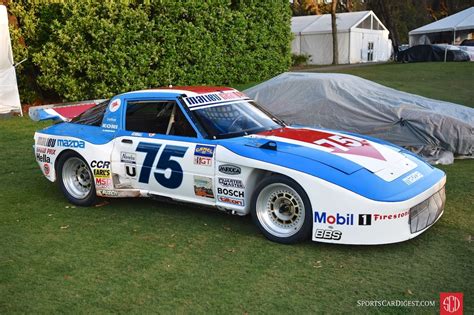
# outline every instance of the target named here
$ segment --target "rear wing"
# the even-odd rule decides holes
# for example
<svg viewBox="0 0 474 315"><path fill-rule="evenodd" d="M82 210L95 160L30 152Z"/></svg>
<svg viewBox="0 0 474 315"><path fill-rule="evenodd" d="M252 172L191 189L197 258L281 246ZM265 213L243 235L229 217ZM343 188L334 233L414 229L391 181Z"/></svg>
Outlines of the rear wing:
<svg viewBox="0 0 474 315"><path fill-rule="evenodd" d="M102 99L98 100L92 100L76 102L65 103L44 105L42 106L34 106L29 108L29 115L32 120L37 121L51 120L58 121L69 121L73 118L79 115L90 108L102 102L106 101L106 99Z"/></svg>

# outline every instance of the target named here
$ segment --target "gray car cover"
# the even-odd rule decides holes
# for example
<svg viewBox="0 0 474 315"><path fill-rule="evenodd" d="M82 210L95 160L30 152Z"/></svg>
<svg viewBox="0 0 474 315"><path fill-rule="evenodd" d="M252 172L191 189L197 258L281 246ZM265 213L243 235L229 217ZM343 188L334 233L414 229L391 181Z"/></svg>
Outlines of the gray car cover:
<svg viewBox="0 0 474 315"><path fill-rule="evenodd" d="M427 98L393 89L353 75L324 73L285 73L244 91L244 93L275 115L288 123L342 130L377 137L407 148L421 155L431 163L451 164L454 157L472 158L474 153L474 109L452 103Z"/></svg>

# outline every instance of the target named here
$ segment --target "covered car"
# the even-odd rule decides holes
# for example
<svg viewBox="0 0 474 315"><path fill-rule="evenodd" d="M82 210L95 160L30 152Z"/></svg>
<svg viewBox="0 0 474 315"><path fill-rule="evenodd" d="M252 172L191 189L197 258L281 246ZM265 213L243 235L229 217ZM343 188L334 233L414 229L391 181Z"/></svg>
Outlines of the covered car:
<svg viewBox="0 0 474 315"><path fill-rule="evenodd" d="M452 103L427 98L393 89L353 75L324 73L285 73L244 91L248 95L268 110L288 123L342 130L380 138L404 147L408 147L421 154L432 163L452 164L453 156L473 157L474 149L474 109Z"/></svg>

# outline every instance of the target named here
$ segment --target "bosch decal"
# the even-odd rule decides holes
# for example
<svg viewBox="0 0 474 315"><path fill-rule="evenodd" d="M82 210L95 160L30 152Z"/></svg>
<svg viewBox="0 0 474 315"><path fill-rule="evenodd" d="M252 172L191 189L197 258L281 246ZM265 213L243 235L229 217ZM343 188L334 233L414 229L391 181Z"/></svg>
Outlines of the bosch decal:
<svg viewBox="0 0 474 315"><path fill-rule="evenodd" d="M219 185L227 187L232 187L244 189L245 187L242 181L242 180L237 179L225 178L218 178L218 181Z"/></svg>
<svg viewBox="0 0 474 315"><path fill-rule="evenodd" d="M236 175L241 174L241 168L237 166L229 164L223 164L225 165L220 165L218 169L219 171L220 172L229 175Z"/></svg>
<svg viewBox="0 0 474 315"><path fill-rule="evenodd" d="M332 225L354 225L354 214L341 214L337 213L334 215L328 215L327 212L321 212L315 211L314 214L314 222L316 223L320 223Z"/></svg>
<svg viewBox="0 0 474 315"><path fill-rule="evenodd" d="M244 198L244 191L242 191L231 189L217 187L217 193L219 194L228 196L233 197Z"/></svg>

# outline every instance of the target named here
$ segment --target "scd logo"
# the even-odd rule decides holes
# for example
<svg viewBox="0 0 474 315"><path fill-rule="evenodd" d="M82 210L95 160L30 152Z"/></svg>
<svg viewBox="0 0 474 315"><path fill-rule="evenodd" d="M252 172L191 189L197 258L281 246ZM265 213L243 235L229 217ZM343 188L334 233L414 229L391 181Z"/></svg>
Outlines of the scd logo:
<svg viewBox="0 0 474 315"><path fill-rule="evenodd" d="M453 315L463 314L463 293L450 293L443 292L441 293L440 294L440 315Z"/></svg>

